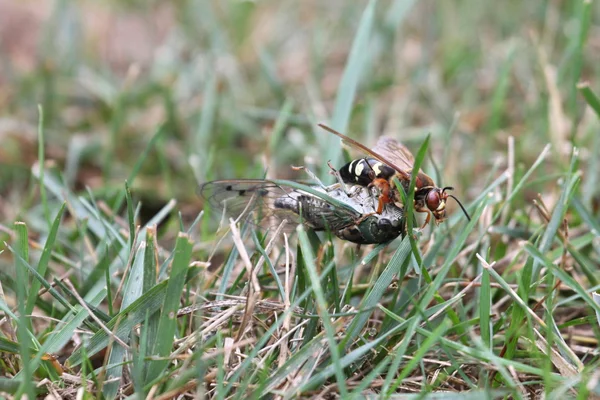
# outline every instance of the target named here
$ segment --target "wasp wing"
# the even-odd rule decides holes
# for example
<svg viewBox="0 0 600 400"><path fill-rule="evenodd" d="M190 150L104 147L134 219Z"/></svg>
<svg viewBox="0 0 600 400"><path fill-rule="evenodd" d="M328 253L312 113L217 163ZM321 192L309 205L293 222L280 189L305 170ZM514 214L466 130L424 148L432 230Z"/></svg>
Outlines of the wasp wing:
<svg viewBox="0 0 600 400"><path fill-rule="evenodd" d="M388 157L367 147L362 144L323 124L319 124L319 126L333 134L341 138L347 144L364 152L372 157L396 170L397 172L403 179L410 180L410 173L405 166L398 165L392 160Z"/></svg>
<svg viewBox="0 0 600 400"><path fill-rule="evenodd" d="M397 166L407 171L412 171L415 159L413 155L408 148L394 138L387 136L383 136L378 139L376 144L372 149L374 152L379 154L391 161Z"/></svg>
<svg viewBox="0 0 600 400"><path fill-rule="evenodd" d="M395 139L388 136L381 136L373 150L375 152L382 155L393 162L398 166L405 169L405 171L412 174L415 160L413 155L407 147ZM428 186L426 187L435 186L435 184L431 177L424 173L422 169L419 169L417 176L417 187Z"/></svg>
<svg viewBox="0 0 600 400"><path fill-rule="evenodd" d="M396 140L389 137L382 137L378 142L374 149L370 149L358 142L323 124L319 124L319 126L341 138L348 144L365 152L365 153L389 166L395 170L400 181L404 181L407 185L411 178L412 171L414 166L414 157L410 151L406 147ZM417 175L417 187L431 187L436 185L431 178L420 169Z"/></svg>

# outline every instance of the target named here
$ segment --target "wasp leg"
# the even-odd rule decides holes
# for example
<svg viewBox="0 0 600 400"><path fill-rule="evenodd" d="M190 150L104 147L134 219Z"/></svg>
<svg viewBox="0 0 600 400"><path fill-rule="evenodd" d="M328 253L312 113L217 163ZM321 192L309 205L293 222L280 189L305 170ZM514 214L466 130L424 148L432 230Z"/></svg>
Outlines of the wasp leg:
<svg viewBox="0 0 600 400"><path fill-rule="evenodd" d="M372 198L374 202L373 205L377 204L377 214L381 214L383 211L385 203L392 203L392 195L391 190L389 184L386 180L378 178L372 181L368 186ZM374 187L378 193L377 198L375 195L370 189Z"/></svg>
<svg viewBox="0 0 600 400"><path fill-rule="evenodd" d="M348 185L350 186L343 187L343 189L345 193L349 198L353 198L353 197L358 195L364 188L363 186L357 185Z"/></svg>
<svg viewBox="0 0 600 400"><path fill-rule="evenodd" d="M384 204L384 200L382 196L379 197L378 205L377 209L376 214L381 214L383 212Z"/></svg>
<svg viewBox="0 0 600 400"><path fill-rule="evenodd" d="M383 212L384 204L385 203L383 195L380 193L378 194L374 192L379 192L379 189L372 183L367 186L367 189L369 192L370 197L373 202L372 207L376 210L376 214L380 214ZM372 189L375 188L374 190Z"/></svg>
<svg viewBox="0 0 600 400"><path fill-rule="evenodd" d="M322 182L311 170L304 166L291 166L292 169L296 171L303 170L310 178L316 182L318 186L327 191L329 191L329 187L325 186Z"/></svg>
<svg viewBox="0 0 600 400"><path fill-rule="evenodd" d="M338 183L344 192L344 193L350 197L354 196L359 192L357 191L353 191L352 188L348 190L348 187L343 180L340 174L331 163L330 159L327 163L330 169L330 174L334 175Z"/></svg>
<svg viewBox="0 0 600 400"><path fill-rule="evenodd" d="M423 212L427 213L427 216L425 221L423 225L422 225L420 229L423 230L429 223L431 219L431 213L429 211L423 210L421 211L417 210L417 212Z"/></svg>

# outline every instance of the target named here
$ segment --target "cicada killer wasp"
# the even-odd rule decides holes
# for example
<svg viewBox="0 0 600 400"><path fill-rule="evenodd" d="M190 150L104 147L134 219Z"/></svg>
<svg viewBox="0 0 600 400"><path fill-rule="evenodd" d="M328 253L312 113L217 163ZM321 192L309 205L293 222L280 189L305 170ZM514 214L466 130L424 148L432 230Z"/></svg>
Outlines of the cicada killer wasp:
<svg viewBox="0 0 600 400"><path fill-rule="evenodd" d="M394 188L392 180L395 176L402 185L405 191L408 191L414 165L414 157L408 148L393 138L384 136L379 139L375 147L371 149L333 129L323 124L319 124L320 127L337 136L351 146L361 150L371 157L354 160L345 165L338 171L341 178L345 183L370 187L377 187L380 193L377 212L381 211L386 203L401 202L399 194ZM460 201L454 196L447 192L454 189L450 186L441 188L436 185L431 177L419 170L415 179L414 208L416 212L427 213L427 217L422 229L428 224L433 214L436 225L444 221L446 214L446 202L449 197L453 198L459 205L470 222L470 217Z"/></svg>

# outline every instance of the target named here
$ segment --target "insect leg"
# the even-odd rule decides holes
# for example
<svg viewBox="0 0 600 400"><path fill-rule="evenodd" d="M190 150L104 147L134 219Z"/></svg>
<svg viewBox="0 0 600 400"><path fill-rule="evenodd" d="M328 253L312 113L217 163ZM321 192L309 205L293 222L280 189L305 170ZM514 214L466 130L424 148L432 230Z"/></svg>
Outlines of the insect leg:
<svg viewBox="0 0 600 400"><path fill-rule="evenodd" d="M376 174L369 162L369 161L366 157L362 159L370 170L369 176L371 180L371 182L368 187L375 187L379 190L379 195L374 194L374 192L370 190L370 194L373 201L374 208L377 203L377 213L380 214L383 210L383 206L384 200L382 197L382 192L379 184L375 183Z"/></svg>
<svg viewBox="0 0 600 400"><path fill-rule="evenodd" d="M292 169L297 171L299 170L303 170L310 178L316 182L318 186L327 191L328 187L323 184L322 182L311 170L304 166L291 166Z"/></svg>
<svg viewBox="0 0 600 400"><path fill-rule="evenodd" d="M350 197L351 197L357 193L356 191L352 191L352 189L348 189L339 172L332 165L330 159L327 163L327 164L331 170L330 173L334 175L335 176L338 183L344 192L344 193Z"/></svg>
<svg viewBox="0 0 600 400"><path fill-rule="evenodd" d="M379 192L380 192L378 188L372 183L367 186L367 189L370 197L373 203L372 207L377 210L379 210L382 205L382 199Z"/></svg>
<svg viewBox="0 0 600 400"><path fill-rule="evenodd" d="M381 214L383 212L384 204L383 197L380 196L379 198L378 205L376 213L379 214Z"/></svg>
<svg viewBox="0 0 600 400"><path fill-rule="evenodd" d="M375 208L376 203L377 214L382 214L384 204L392 202L392 197L391 188L388 181L384 179L380 178L376 178L368 186L370 193Z"/></svg>
<svg viewBox="0 0 600 400"><path fill-rule="evenodd" d="M422 230L429 224L431 217L431 213L427 211L421 211L417 210L417 212L426 212L427 214L427 215L426 219L424 223L421 227L420 229Z"/></svg>

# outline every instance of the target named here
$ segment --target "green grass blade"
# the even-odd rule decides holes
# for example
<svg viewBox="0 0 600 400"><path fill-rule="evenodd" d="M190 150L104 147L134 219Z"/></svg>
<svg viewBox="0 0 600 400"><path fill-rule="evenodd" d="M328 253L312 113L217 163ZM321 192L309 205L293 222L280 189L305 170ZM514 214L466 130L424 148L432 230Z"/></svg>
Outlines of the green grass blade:
<svg viewBox="0 0 600 400"><path fill-rule="evenodd" d="M589 227L595 237L600 237L600 221L592 215L591 215L589 210L585 208L581 201L574 197L572 204L577 212L584 221Z"/></svg>
<svg viewBox="0 0 600 400"><path fill-rule="evenodd" d="M380 346L385 345L386 341L392 336L405 329L410 322L406 321L397 325L380 337L357 348L345 355L340 360L340 366L345 369L354 363L360 363L364 356L374 351ZM324 381L334 375L337 367L335 364L330 364L317 374L313 376L309 382L304 385L300 390L308 390L322 385Z"/></svg>
<svg viewBox="0 0 600 400"><path fill-rule="evenodd" d="M487 269L483 269L482 273L481 284L479 291L480 295L479 302L479 312L481 336L483 343L491 350L493 342L493 327L490 318L492 312L491 308L492 304L491 299L491 291L489 271Z"/></svg>
<svg viewBox="0 0 600 400"><path fill-rule="evenodd" d="M158 284L128 307L113 317L106 325L115 335L119 336L131 331L137 324L143 322L147 313L151 315L159 309L164 301L168 281L164 281ZM109 338L106 332L102 330L98 330L90 339L86 347L86 353L89 358L106 347L109 342ZM83 361L81 348L73 352L67 360L67 364L72 367L79 365ZM117 329L114 329L116 325Z"/></svg>
<svg viewBox="0 0 600 400"><path fill-rule="evenodd" d="M31 274L39 281L57 301L66 308L70 310L73 310L72 306L69 303L53 286L32 267L29 263L24 260L22 256L16 253L16 250L12 249L9 245L8 247L19 260L24 267L28 269Z"/></svg>
<svg viewBox="0 0 600 400"><path fill-rule="evenodd" d="M51 193L58 198L63 200L68 204L73 215L78 220L87 221L87 225L96 236L102 238L105 236L106 229L104 223L95 212L89 212L95 208L76 196L56 177L51 175L45 174L42 182ZM38 165L34 165L32 168L32 174L39 179L41 171Z"/></svg>
<svg viewBox="0 0 600 400"><path fill-rule="evenodd" d="M558 202L553 212L547 227L540 241L539 248L542 253L548 251L555 236L562 222L574 192L575 187L578 183L580 179L579 175L575 173L578 157L578 151L575 149L573 153L569 175ZM537 276L539 272L539 265L534 262L532 277L533 280L537 280Z"/></svg>
<svg viewBox="0 0 600 400"><path fill-rule="evenodd" d="M24 380L23 378L18 379L12 378L0 377L0 392L2 392L14 395L18 392L21 393L20 388L24 385L30 385L29 381ZM34 391L30 392L35 395Z"/></svg>
<svg viewBox="0 0 600 400"><path fill-rule="evenodd" d="M142 291L145 294L151 291L153 287L157 284L158 259L156 237L156 227L153 226L146 229L146 239L147 243L144 256L143 288ZM158 338L157 334L160 317L159 313L149 314L145 328L145 347L141 341L140 346L140 353L146 355L150 354L152 350L153 344L157 342ZM149 382L146 378L144 382Z"/></svg>
<svg viewBox="0 0 600 400"><path fill-rule="evenodd" d="M264 259L274 280L278 290L279 296L282 301L285 297L285 292L283 287L283 283L282 283L276 270L267 253L261 244L260 244L255 232L251 232L254 243L256 249Z"/></svg>
<svg viewBox="0 0 600 400"><path fill-rule="evenodd" d="M592 139L591 152L589 159L589 163L586 175L586 178L583 184L582 195L584 203L587 207L591 207L592 203L592 199L596 191L600 177L600 135L595 134L595 132L591 132ZM577 87L587 103L600 120L600 99L591 89L588 82L578 83Z"/></svg>
<svg viewBox="0 0 600 400"><path fill-rule="evenodd" d="M410 243L409 239L405 237L400 244L390 261L360 305L359 309L366 310L374 308L379 302L392 281L400 272L402 266L410 253ZM354 340L360 333L366 324L370 316L371 312L366 312L360 314L355 318L347 329L346 334L340 346L340 350L345 350Z"/></svg>
<svg viewBox="0 0 600 400"><path fill-rule="evenodd" d="M331 120L331 127L336 130L342 132L347 132L349 124L353 104L364 69L368 60L367 57L373 26L375 22L375 10L376 0L370 0L362 15L342 77L337 93L335 103L334 109ZM340 139L333 135L328 135L324 143L325 157L322 159L331 161L332 165L336 166L340 164L341 156L341 152Z"/></svg>
<svg viewBox="0 0 600 400"><path fill-rule="evenodd" d="M502 66L497 85L492 96L491 111L490 109L491 115L488 124L485 130L488 132L496 132L501 127L500 123L506 108L505 103L510 83L511 83L511 71L513 67L515 47L512 43L507 56Z"/></svg>
<svg viewBox="0 0 600 400"><path fill-rule="evenodd" d="M577 8L579 8L579 13L576 17L577 22L578 34L573 37L574 42L574 50L571 55L569 63L572 69L569 85L570 86L569 97L569 101L570 111L575 115L579 112L577 102L577 89L578 83L581 79L582 68L585 55L585 44L587 40L593 15L592 8L592 2L588 1L582 1L577 3Z"/></svg>
<svg viewBox="0 0 600 400"><path fill-rule="evenodd" d="M146 243L142 242L138 248L126 281L125 287L123 291L123 297L121 307L121 311L125 310L139 298L143 292L145 263L144 256L146 252ZM127 354L127 349L115 342L112 346L108 361L108 365L116 365L106 370L107 380L111 381L104 385L102 389L104 396L109 399L115 398L120 386L119 382L123 379L122 363ZM131 332L118 337L125 343L129 343L131 339Z"/></svg>
<svg viewBox="0 0 600 400"><path fill-rule="evenodd" d="M15 222L14 228L17 235L15 264L16 276L16 281L17 307L19 314L17 321L17 335L20 345L21 367L21 375L23 380L19 389L19 393L33 399L34 395L33 387L30 383L33 379L30 363L31 351L30 353L31 341L31 323L26 313L27 291L30 286L28 270L25 264L28 263L29 257L28 233L26 225L22 222Z"/></svg>
<svg viewBox="0 0 600 400"><path fill-rule="evenodd" d="M431 348L434 345L440 340L442 336L451 325L450 320L445 318L440 325L433 331L431 335L427 337L425 341L420 345L418 349L414 354L412 358L402 370L399 374L394 383L387 392L387 396L390 396L402 382L412 371ZM393 374L388 374L388 376L393 376Z"/></svg>
<svg viewBox="0 0 600 400"><path fill-rule="evenodd" d="M69 312L60 322L58 326L49 336L39 349L31 361L30 365L33 372L37 371L44 355L57 353L64 348L73 337L74 333L89 316L87 310L81 306L75 306L73 312ZM94 298L87 300L88 305L97 307L105 297L106 292L101 292Z"/></svg>
<svg viewBox="0 0 600 400"><path fill-rule="evenodd" d="M288 125L289 120L292 115L294 104L293 100L289 99L286 99L280 111L274 126L270 135L269 142L269 154L276 154L280 145L281 138L285 132Z"/></svg>
<svg viewBox="0 0 600 400"><path fill-rule="evenodd" d="M598 118L600 118L600 98L592 91L588 82L582 82L577 85L577 87L580 91L587 103L592 109L594 111Z"/></svg>
<svg viewBox="0 0 600 400"><path fill-rule="evenodd" d="M126 180L125 185L125 191L127 210L127 218L129 229L129 251L133 251L134 246L135 234L135 215L133 207L133 201L131 195L131 191Z"/></svg>
<svg viewBox="0 0 600 400"><path fill-rule="evenodd" d="M452 264L460 251L463 247L467 238L474 228L484 209L490 199L488 197L487 201L483 201L472 215L471 220L453 243L449 252L446 256L444 263L441 267L432 283L428 286L426 291L419 300L419 304L429 304L441 286Z"/></svg>
<svg viewBox="0 0 600 400"><path fill-rule="evenodd" d="M409 185L408 193L405 194L406 198L404 204L408 205L405 208L407 224L407 235L410 240L412 250L412 254L416 259L417 264L421 269L422 263L422 258L415 239L413 235L414 221L414 199L417 174L411 174L411 179ZM420 147L416 157L413 169L415 171L419 171L426 155L430 139L429 134ZM400 184L395 178L395 184L400 194L404 189ZM427 272L423 270L427 277L428 278Z"/></svg>
<svg viewBox="0 0 600 400"><path fill-rule="evenodd" d="M299 225L297 229L299 243L304 258L312 289L314 293L316 301L317 311L325 330L330 352L335 366L335 373L338 386L342 397L347 394L347 390L345 382L346 378L340 364L340 352L337 345L335 330L331 323L328 310L328 306L314 260L315 258L307 235L304 229L303 225Z"/></svg>
<svg viewBox="0 0 600 400"><path fill-rule="evenodd" d="M38 163L40 167L40 181L44 182L45 160L45 145L44 122L44 118L43 107L38 103L38 112L39 116L38 129ZM44 216L46 220L48 227L52 226L51 225L50 212L48 204L48 200L45 186L42 184L40 187L40 198L44 211Z"/></svg>
<svg viewBox="0 0 600 400"><path fill-rule="evenodd" d="M218 107L219 93L217 89L219 80L216 69L215 71L209 71L206 81L203 93L203 104L200 116L200 120L193 139L193 152L198 158L198 165L195 165L197 179L201 182L207 179L206 173L208 168L210 141L214 131L215 119ZM212 64L217 64L213 60Z"/></svg>
<svg viewBox="0 0 600 400"><path fill-rule="evenodd" d="M598 306L598 308L600 309L600 293L596 292L592 292L592 297L594 301ZM600 310L598 310L595 310L596 317L596 321L600 327Z"/></svg>
<svg viewBox="0 0 600 400"><path fill-rule="evenodd" d="M135 164L128 175L127 180L128 184L132 184L140 171L142 166L147 159L151 151L151 150L155 148L165 129L164 125L160 125L156 130L144 149L144 150L137 159ZM126 197L125 192L120 192L117 198L113 207L113 211L119 210L123 203Z"/></svg>
<svg viewBox="0 0 600 400"><path fill-rule="evenodd" d="M175 247L171 271L161 312L157 333L157 341L154 346L153 353L161 357L165 357L169 355L173 345L177 319L176 315L179 305L180 298L185 282L185 280L191 258L192 244L187 235L180 233L177 239ZM153 361L149 368L148 376L148 380L152 380L157 377L160 373L168 364L168 360Z"/></svg>
<svg viewBox="0 0 600 400"><path fill-rule="evenodd" d="M63 203L56 216L47 237L37 268L37 273L42 277L46 274L54 245L65 208L65 203ZM25 311L27 314L31 314L36 302L41 283L38 279L32 281Z"/></svg>
<svg viewBox="0 0 600 400"><path fill-rule="evenodd" d="M600 307L594 302L590 295L573 277L550 261L543 254L540 250L529 243L526 243L524 247L527 252L539 263L550 270L554 275L573 290L592 308L597 312L600 311Z"/></svg>
<svg viewBox="0 0 600 400"><path fill-rule="evenodd" d="M416 0L394 0L387 10L385 18L385 28L394 33L402 23L413 6L416 2Z"/></svg>

